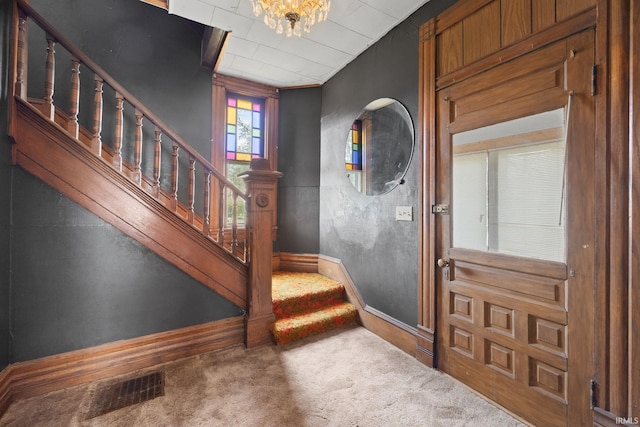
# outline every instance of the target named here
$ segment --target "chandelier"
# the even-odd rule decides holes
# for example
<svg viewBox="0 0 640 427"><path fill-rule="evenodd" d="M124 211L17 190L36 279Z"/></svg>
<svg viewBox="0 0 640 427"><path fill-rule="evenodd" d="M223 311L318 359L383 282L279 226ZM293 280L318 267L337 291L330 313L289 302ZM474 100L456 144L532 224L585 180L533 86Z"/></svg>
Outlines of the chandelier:
<svg viewBox="0 0 640 427"><path fill-rule="evenodd" d="M255 16L259 16L264 12L264 23L279 34L286 32L287 38L293 34L299 37L301 36L301 25L305 32L309 32L311 27L316 22L320 22L326 20L330 6L331 0L251 0Z"/></svg>

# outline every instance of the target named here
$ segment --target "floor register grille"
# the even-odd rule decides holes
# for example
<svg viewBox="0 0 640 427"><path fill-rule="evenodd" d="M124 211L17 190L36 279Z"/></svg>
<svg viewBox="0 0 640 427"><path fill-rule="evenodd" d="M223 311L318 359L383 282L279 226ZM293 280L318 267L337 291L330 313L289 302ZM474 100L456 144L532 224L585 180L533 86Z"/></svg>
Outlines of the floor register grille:
<svg viewBox="0 0 640 427"><path fill-rule="evenodd" d="M119 409L136 404L151 400L164 395L164 372L155 372L150 374L116 383L109 384L99 387L96 391L87 419L94 418Z"/></svg>

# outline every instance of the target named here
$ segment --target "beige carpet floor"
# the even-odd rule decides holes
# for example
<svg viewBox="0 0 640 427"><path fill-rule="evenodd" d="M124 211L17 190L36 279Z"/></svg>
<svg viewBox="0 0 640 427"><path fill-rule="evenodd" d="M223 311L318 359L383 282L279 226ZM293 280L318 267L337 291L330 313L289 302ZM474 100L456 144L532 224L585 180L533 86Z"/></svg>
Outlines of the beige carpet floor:
<svg viewBox="0 0 640 427"><path fill-rule="evenodd" d="M165 374L165 395L146 402L123 408L95 418L86 419L97 390L104 382L77 387L39 397L15 402L0 420L1 426L128 426L293 426L297 427L440 426L524 426L509 415L486 401L450 377L428 367L361 327L354 326L341 329L283 346L269 346L253 349L240 347L209 353L161 366Z"/></svg>

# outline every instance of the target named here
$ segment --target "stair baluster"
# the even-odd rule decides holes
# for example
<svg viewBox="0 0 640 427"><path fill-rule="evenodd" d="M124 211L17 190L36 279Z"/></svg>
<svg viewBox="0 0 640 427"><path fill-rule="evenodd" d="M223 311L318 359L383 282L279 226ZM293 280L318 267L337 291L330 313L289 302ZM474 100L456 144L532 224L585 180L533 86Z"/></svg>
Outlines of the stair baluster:
<svg viewBox="0 0 640 427"><path fill-rule="evenodd" d="M113 166L120 172L122 172L122 151L123 129L124 100L124 96L117 92L116 92L116 103L115 126L114 146L115 150L113 158Z"/></svg>
<svg viewBox="0 0 640 427"><path fill-rule="evenodd" d="M204 175L204 185L203 208L203 232L206 236L210 237L210 213L211 193L210 189L211 185L211 171L205 168Z"/></svg>
<svg viewBox="0 0 640 427"><path fill-rule="evenodd" d="M78 58L72 57L71 93L70 98L70 120L67 129L72 136L77 139L79 134L78 114L79 112L80 82L80 62Z"/></svg>
<svg viewBox="0 0 640 427"><path fill-rule="evenodd" d="M175 143L173 144L172 163L171 186L171 194L172 196L171 207L174 212L177 212L178 200L178 187L179 151L180 147Z"/></svg>
<svg viewBox="0 0 640 427"><path fill-rule="evenodd" d="M156 126L155 131L155 141L154 156L153 179L154 194L156 197L159 195L161 182L160 181L161 157L161 148L162 130Z"/></svg>
<svg viewBox="0 0 640 427"><path fill-rule="evenodd" d="M133 170L132 180L139 185L141 184L141 166L142 144L143 113L137 108L135 109L136 125L135 135L134 156L134 172Z"/></svg>
<svg viewBox="0 0 640 427"><path fill-rule="evenodd" d="M51 35L47 34L47 51L45 67L45 94L44 99L43 114L53 121L55 120L55 108L53 102L53 98L55 82L55 41Z"/></svg>
<svg viewBox="0 0 640 427"><path fill-rule="evenodd" d="M218 221L218 227L217 240L220 245L224 247L225 238L224 237L224 232L226 220L225 207L225 198L226 194L225 183L219 180L219 201L218 208L219 206Z"/></svg>
<svg viewBox="0 0 640 427"><path fill-rule="evenodd" d="M103 79L96 73L94 78L95 82L94 109L93 132L93 138L91 142L91 149L97 156L101 156L102 146L101 136L102 126L103 102Z"/></svg>
<svg viewBox="0 0 640 427"><path fill-rule="evenodd" d="M27 38L26 34L27 20L27 15L21 10L19 10L18 23L18 32L17 55L16 72L15 95L23 99L27 99L27 86L25 80L26 76L27 58Z"/></svg>
<svg viewBox="0 0 640 427"><path fill-rule="evenodd" d="M195 193L195 167L196 159L190 156L189 161L189 175L188 198L188 222L193 225L194 221L194 203L195 197L194 199Z"/></svg>

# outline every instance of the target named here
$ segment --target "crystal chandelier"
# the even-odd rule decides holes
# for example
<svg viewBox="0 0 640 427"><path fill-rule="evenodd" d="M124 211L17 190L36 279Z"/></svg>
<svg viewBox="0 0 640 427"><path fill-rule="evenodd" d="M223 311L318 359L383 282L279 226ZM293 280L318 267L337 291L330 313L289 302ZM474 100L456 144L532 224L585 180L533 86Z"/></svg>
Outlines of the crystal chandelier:
<svg viewBox="0 0 640 427"><path fill-rule="evenodd" d="M301 36L301 25L305 32L309 32L312 25L316 22L320 22L326 20L330 7L331 0L251 0L255 16L259 16L264 12L264 21L266 25L275 30L279 34L285 32L288 37L293 34L299 37Z"/></svg>

